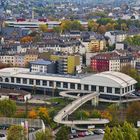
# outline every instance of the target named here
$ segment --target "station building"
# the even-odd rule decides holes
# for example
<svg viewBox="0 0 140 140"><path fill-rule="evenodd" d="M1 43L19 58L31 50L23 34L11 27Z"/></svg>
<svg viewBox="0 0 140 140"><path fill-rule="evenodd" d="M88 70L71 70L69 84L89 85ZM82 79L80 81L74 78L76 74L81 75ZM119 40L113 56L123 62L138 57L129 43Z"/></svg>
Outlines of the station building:
<svg viewBox="0 0 140 140"><path fill-rule="evenodd" d="M133 93L135 90L135 84L138 82L129 76L119 72L108 71L96 74L92 74L88 75L84 74L85 75L79 75L75 76L69 75L63 75L53 74L45 73L47 74L35 72L30 72L30 70L26 68L5 68L0 70L0 86L4 88L17 88L15 87L22 89L31 89L35 88L38 90L53 91L51 90L56 89L60 91L69 90L77 91L78 90L84 91L99 92L102 97L118 98L127 94Z"/></svg>

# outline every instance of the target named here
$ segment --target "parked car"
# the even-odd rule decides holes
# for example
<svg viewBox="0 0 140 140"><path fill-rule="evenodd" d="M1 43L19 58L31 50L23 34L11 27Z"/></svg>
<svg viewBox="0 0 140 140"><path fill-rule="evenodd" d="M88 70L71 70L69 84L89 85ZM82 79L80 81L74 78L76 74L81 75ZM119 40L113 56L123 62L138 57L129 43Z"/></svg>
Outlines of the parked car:
<svg viewBox="0 0 140 140"><path fill-rule="evenodd" d="M0 140L7 140L7 138L5 134L0 133Z"/></svg>
<svg viewBox="0 0 140 140"><path fill-rule="evenodd" d="M77 133L73 133L75 134L72 134L74 138L78 138L79 137Z"/></svg>
<svg viewBox="0 0 140 140"><path fill-rule="evenodd" d="M94 133L98 135L106 133L101 129L96 129L95 128Z"/></svg>
<svg viewBox="0 0 140 140"><path fill-rule="evenodd" d="M79 132L78 135L80 137L85 137L86 136L84 132Z"/></svg>
<svg viewBox="0 0 140 140"><path fill-rule="evenodd" d="M89 136L90 135L88 131L86 131L84 132L86 136Z"/></svg>
<svg viewBox="0 0 140 140"><path fill-rule="evenodd" d="M74 137L71 133L69 136L69 139L73 139Z"/></svg>
<svg viewBox="0 0 140 140"><path fill-rule="evenodd" d="M94 132L93 132L89 130L89 132L88 130L89 135L94 135Z"/></svg>

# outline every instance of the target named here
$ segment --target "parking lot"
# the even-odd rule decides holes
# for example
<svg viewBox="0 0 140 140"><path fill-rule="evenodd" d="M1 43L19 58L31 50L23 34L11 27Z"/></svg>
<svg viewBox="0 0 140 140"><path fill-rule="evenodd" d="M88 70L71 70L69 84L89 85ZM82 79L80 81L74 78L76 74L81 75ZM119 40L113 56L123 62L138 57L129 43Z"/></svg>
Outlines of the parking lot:
<svg viewBox="0 0 140 140"><path fill-rule="evenodd" d="M89 136L77 138L73 139L75 140L103 140L103 135L95 135L93 136Z"/></svg>

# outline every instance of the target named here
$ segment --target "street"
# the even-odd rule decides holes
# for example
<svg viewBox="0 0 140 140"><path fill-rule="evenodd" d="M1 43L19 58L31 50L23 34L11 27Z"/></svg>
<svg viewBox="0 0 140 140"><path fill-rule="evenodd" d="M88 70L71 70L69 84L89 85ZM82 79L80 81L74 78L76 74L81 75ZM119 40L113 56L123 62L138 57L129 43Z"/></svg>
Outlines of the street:
<svg viewBox="0 0 140 140"><path fill-rule="evenodd" d="M75 140L103 140L103 135L96 135L92 136L82 137L74 139Z"/></svg>

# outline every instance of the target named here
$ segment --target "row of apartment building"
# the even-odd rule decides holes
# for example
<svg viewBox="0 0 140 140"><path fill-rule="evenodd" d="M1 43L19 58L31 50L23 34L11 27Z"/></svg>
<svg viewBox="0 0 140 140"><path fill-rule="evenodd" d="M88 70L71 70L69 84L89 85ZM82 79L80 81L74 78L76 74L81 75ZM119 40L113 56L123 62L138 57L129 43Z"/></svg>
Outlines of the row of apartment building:
<svg viewBox="0 0 140 140"><path fill-rule="evenodd" d="M57 70L53 70L57 72L55 73L64 74L74 74L78 68L82 66L82 56L78 55L66 55L56 54L52 54L50 57L50 62L53 61L51 62L56 62L56 67L53 68ZM40 54L34 50L29 50L31 51L27 51L29 52L25 54L9 55L4 55L0 56L0 62L5 63L3 64L8 64L12 66L19 67L25 67L29 66L28 64L33 62L34 63L33 67L34 66L33 70L37 70L35 68L39 67L37 66L38 65L42 65L42 61L38 61L38 60L40 56ZM44 65L44 60L43 63ZM39 69L38 72L40 71ZM36 65L34 64L37 64L37 65ZM46 62L45 63L46 65Z"/></svg>
<svg viewBox="0 0 140 140"><path fill-rule="evenodd" d="M107 53L101 53L96 55L92 57L91 58L90 63L90 67L91 67L93 71L97 72L110 71L121 71L122 68L127 65L131 65L132 67L136 68L137 61L138 62L140 62L140 55L139 57L137 53L137 56L129 55L121 55L115 52L109 52Z"/></svg>

